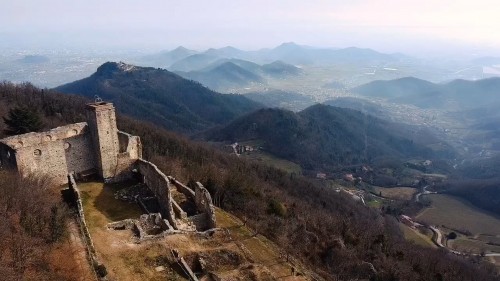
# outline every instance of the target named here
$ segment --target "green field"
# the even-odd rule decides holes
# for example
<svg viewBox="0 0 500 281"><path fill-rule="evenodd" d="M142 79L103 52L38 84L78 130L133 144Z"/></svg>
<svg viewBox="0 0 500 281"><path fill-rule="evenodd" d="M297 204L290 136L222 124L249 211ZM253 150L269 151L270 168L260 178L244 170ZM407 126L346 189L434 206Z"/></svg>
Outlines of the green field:
<svg viewBox="0 0 500 281"><path fill-rule="evenodd" d="M373 186L373 190L376 194L386 198L397 200L404 200L408 201L412 199L414 194L417 192L417 188L407 187L398 187L388 188Z"/></svg>
<svg viewBox="0 0 500 281"><path fill-rule="evenodd" d="M473 206L469 203L452 196L439 194L424 195L432 201L432 202L430 207L422 211L415 219L418 221L438 226L445 226L450 229L461 230L467 230L474 234L481 234L500 235L500 219L489 213Z"/></svg>

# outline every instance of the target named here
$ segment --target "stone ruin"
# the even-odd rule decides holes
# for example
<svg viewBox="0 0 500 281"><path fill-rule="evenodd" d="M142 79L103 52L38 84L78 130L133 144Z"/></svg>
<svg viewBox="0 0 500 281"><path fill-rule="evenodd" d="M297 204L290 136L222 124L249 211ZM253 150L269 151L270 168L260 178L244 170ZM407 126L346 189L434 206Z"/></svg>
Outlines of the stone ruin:
<svg viewBox="0 0 500 281"><path fill-rule="evenodd" d="M98 102L86 104L86 112L87 122L77 123L59 127L45 132L35 132L8 137L0 140L0 166L16 169L23 175L33 174L50 177L57 184L62 185L67 183L67 174L75 174L76 179L81 179L93 174L97 174L106 181L119 181L131 176L131 167L136 160L142 158L142 146L139 138L117 130L115 110L111 103Z"/></svg>
<svg viewBox="0 0 500 281"><path fill-rule="evenodd" d="M141 238L167 231L202 231L216 227L215 211L209 192L198 182L193 190L181 183L174 178L166 175L158 169L156 165L142 158L142 146L140 138L118 130L117 128L115 110L113 103L99 102L86 104L86 114L87 122L76 123L63 126L44 132L35 132L8 137L0 140L0 169L14 169L24 176L32 174L51 178L55 184L62 185L68 183L68 175L77 180L84 180L90 176L98 176L106 182L118 182L126 179L140 177L145 192L154 197L158 210L148 210L145 198L141 196L137 201L147 214L136 222L119 222L127 228L134 224Z"/></svg>

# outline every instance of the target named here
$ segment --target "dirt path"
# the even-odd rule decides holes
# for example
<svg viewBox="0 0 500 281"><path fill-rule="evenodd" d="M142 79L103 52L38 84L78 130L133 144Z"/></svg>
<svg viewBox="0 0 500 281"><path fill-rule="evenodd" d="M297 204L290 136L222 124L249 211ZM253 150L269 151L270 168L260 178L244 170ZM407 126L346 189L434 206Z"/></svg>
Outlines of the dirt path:
<svg viewBox="0 0 500 281"><path fill-rule="evenodd" d="M77 223L72 219L68 224L69 239L68 240L71 245L73 250L71 254L72 254L79 268L79 271L83 273L79 280L85 281L88 280L95 280L96 277L87 259L86 249L83 241L80 235L80 231Z"/></svg>

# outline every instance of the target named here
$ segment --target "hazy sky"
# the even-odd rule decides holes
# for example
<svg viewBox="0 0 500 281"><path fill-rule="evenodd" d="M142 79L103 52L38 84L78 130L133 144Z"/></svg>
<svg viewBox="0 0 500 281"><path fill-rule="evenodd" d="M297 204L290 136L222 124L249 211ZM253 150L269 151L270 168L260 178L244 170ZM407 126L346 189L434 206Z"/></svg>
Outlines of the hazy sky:
<svg viewBox="0 0 500 281"><path fill-rule="evenodd" d="M20 43L25 47L89 46L104 47L168 49L180 45L198 49L230 45L245 49L272 47L283 42L293 41L300 44L328 47L342 47L353 46L374 48L380 51L418 53L441 50L449 46L464 47L500 51L500 2L496 0L341 0L258 0L254 1L220 0L201 1L179 0L0 0L0 46L15 47Z"/></svg>

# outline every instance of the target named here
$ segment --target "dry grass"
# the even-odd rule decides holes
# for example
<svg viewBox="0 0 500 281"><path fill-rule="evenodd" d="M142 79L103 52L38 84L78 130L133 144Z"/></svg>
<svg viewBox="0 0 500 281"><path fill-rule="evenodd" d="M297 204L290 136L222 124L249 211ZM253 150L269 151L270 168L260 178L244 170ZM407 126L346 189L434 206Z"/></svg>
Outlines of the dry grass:
<svg viewBox="0 0 500 281"><path fill-rule="evenodd" d="M254 151L247 154L242 154L242 158L243 157L254 160L285 171L290 172L288 173L302 174L302 168L297 164L293 162L287 160L281 159L267 153L260 151Z"/></svg>
<svg viewBox="0 0 500 281"><path fill-rule="evenodd" d="M413 241L415 244L426 247L437 248L437 246L432 242L431 237L425 235L421 233L417 230L411 228L401 223L399 225L401 230L403 231L404 236L406 240Z"/></svg>
<svg viewBox="0 0 500 281"><path fill-rule="evenodd" d="M416 192L417 194L417 189L409 187L396 187L392 188L374 187L374 190L375 194L379 195L386 198L397 200L403 200L407 201L412 200L413 197Z"/></svg>
<svg viewBox="0 0 500 281"><path fill-rule="evenodd" d="M168 275L168 280L184 280L175 271L171 270L160 272L155 271L155 267L163 265L156 261L170 254L162 244L146 243L140 245L132 243L132 232L128 231L116 231L108 230L106 226L109 222L130 218L138 218L142 213L140 209L137 205L120 201L114 198L114 192L122 188L127 187L127 185L105 185L102 183L83 183L79 185L82 195L83 206L89 228L98 256L105 265L107 269L110 280L122 280L126 281L139 280L166 280Z"/></svg>
<svg viewBox="0 0 500 281"><path fill-rule="evenodd" d="M482 252L493 252L500 253L500 246L486 244L486 242L472 238L466 237L460 237L455 240L449 240L448 243L449 246L458 251L469 252L479 254Z"/></svg>
<svg viewBox="0 0 500 281"><path fill-rule="evenodd" d="M425 195L431 199L432 203L430 207L422 211L416 218L418 221L422 221L431 224L439 226L445 225L448 228L460 230L467 230L474 234L483 234L500 235L500 220L496 217L486 212L475 207L470 204L459 199L448 195L434 194L436 195Z"/></svg>
<svg viewBox="0 0 500 281"><path fill-rule="evenodd" d="M303 276L291 276L291 264L286 262L285 258L280 256L280 250L276 245L263 236L259 235L254 236L252 231L243 225L243 223L238 219L217 208L216 213L217 219L219 226L229 229L231 234L232 240L239 244L245 253L249 254L254 263L262 265L269 269L273 277L282 280L310 280ZM305 270L300 264L294 264L298 272L305 272Z"/></svg>
<svg viewBox="0 0 500 281"><path fill-rule="evenodd" d="M194 234L175 234L158 241L144 242L140 244L133 244L131 231L108 230L106 226L108 222L129 218L136 218L142 213L137 205L127 203L114 199L114 192L127 185L119 185L111 186L100 183L86 183L78 185L82 191L83 203L87 222L99 257L108 270L108 275L111 280L186 280L181 271L175 264L169 249L176 249L196 271L198 257L204 257L212 271L231 280L288 280L310 280L303 276L291 276L291 265L281 258L279 248L264 237L259 235L254 237L252 231L243 225L241 221L220 209L216 209L216 214L219 227L228 229L228 231L218 231L210 237ZM165 266L166 270L158 273L155 268L160 265ZM298 264L298 272L304 272L303 267Z"/></svg>

